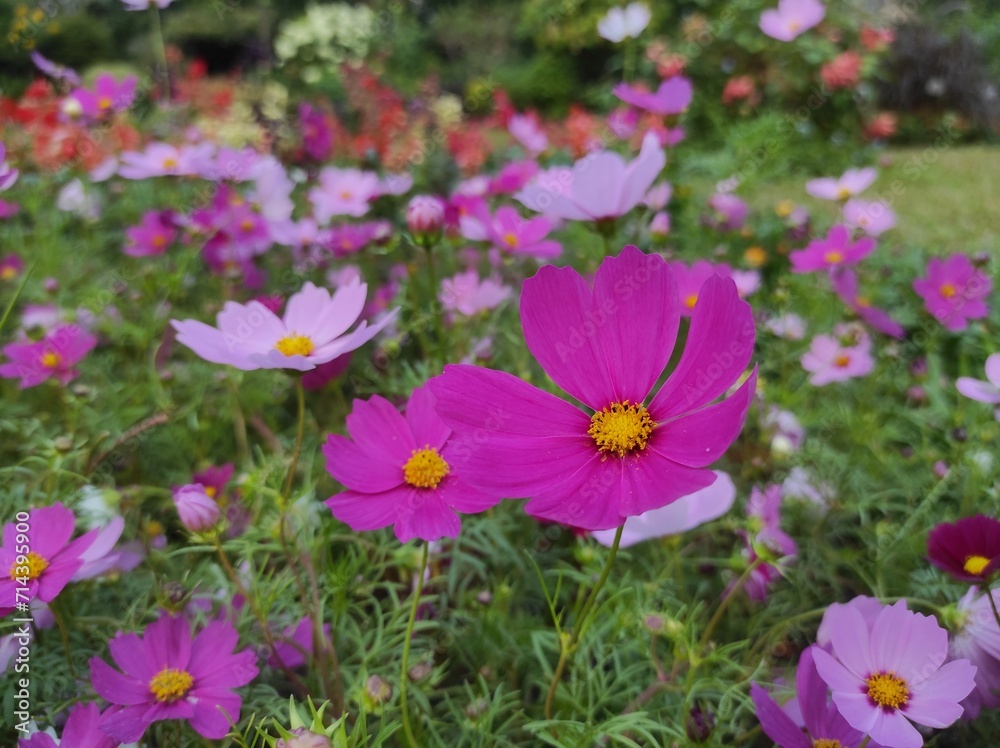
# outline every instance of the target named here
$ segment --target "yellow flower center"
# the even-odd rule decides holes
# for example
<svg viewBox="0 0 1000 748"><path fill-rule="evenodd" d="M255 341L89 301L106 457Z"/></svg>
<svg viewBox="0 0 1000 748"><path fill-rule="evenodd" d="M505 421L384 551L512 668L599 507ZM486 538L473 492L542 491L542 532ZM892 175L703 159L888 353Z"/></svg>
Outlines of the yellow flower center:
<svg viewBox="0 0 1000 748"><path fill-rule="evenodd" d="M825 253L823 257L826 263L833 265L843 262L845 256L840 251L832 250Z"/></svg>
<svg viewBox="0 0 1000 748"><path fill-rule="evenodd" d="M173 703L184 697L193 686L194 680L189 672L171 668L165 668L152 678L149 685L150 691L159 702L166 703Z"/></svg>
<svg viewBox="0 0 1000 748"><path fill-rule="evenodd" d="M7 280L14 279L17 275L17 271L14 267L10 266L4 266L0 271L0 278Z"/></svg>
<svg viewBox="0 0 1000 748"><path fill-rule="evenodd" d="M307 356L314 352L315 346L312 340L307 336L293 333L280 339L276 342L274 347L286 356L300 355Z"/></svg>
<svg viewBox="0 0 1000 748"><path fill-rule="evenodd" d="M794 20L789 23L789 29L793 32L798 32L801 28L801 22Z"/></svg>
<svg viewBox="0 0 1000 748"><path fill-rule="evenodd" d="M98 102L98 106L101 110L105 110L111 108L112 102L110 98L106 97L101 97Z"/></svg>
<svg viewBox="0 0 1000 748"><path fill-rule="evenodd" d="M592 416L588 434L592 437L600 452L608 452L623 457L627 454L643 450L647 444L655 424L645 406L640 403L632 404L627 400L611 404Z"/></svg>
<svg viewBox="0 0 1000 748"><path fill-rule="evenodd" d="M941 284L940 291L941 295L946 299L952 298L958 292L954 285L949 283Z"/></svg>
<svg viewBox="0 0 1000 748"><path fill-rule="evenodd" d="M240 227L242 231L246 233L252 231L254 227L254 224L252 220L247 218L240 223Z"/></svg>
<svg viewBox="0 0 1000 748"><path fill-rule="evenodd" d="M403 466L404 479L409 485L419 488L436 488L449 473L450 468L446 461L441 457L436 448L430 448L428 444L422 449L413 451L411 456Z"/></svg>
<svg viewBox="0 0 1000 748"><path fill-rule="evenodd" d="M24 564L19 564L16 559L10 569L10 578L13 580L26 578L29 580L37 579L49 567L49 561L39 554L34 552L28 552L26 555L26 560ZM24 571L27 566L27 572Z"/></svg>
<svg viewBox="0 0 1000 748"><path fill-rule="evenodd" d="M834 363L836 367L840 368L844 368L849 365L851 360L849 356L845 354L840 354L834 359Z"/></svg>
<svg viewBox="0 0 1000 748"><path fill-rule="evenodd" d="M166 238L161 235L155 235L151 241L151 242L154 247L161 248L165 246L167 242Z"/></svg>
<svg viewBox="0 0 1000 748"><path fill-rule="evenodd" d="M867 678L868 695L876 704L886 710L896 710L906 706L910 697L910 693L906 681L896 676L892 672L873 674Z"/></svg>
<svg viewBox="0 0 1000 748"><path fill-rule="evenodd" d="M762 247L756 246L748 248L745 252L744 257L747 263L752 267L756 268L764 265L767 259L767 252Z"/></svg>
<svg viewBox="0 0 1000 748"><path fill-rule="evenodd" d="M50 369L54 369L59 366L61 359L60 355L51 351L46 351L41 357L41 363L43 367Z"/></svg>
<svg viewBox="0 0 1000 748"><path fill-rule="evenodd" d="M791 214L795 207L793 202L789 200L786 200L779 203L776 207L775 211L778 216L783 218L787 217Z"/></svg>
<svg viewBox="0 0 1000 748"><path fill-rule="evenodd" d="M518 239L516 235L512 233L508 233L504 235L503 240L506 245L511 248L515 248L518 244Z"/></svg>
<svg viewBox="0 0 1000 748"><path fill-rule="evenodd" d="M692 309L694 308L697 302L698 298L697 294L690 294L684 299L684 303L687 308Z"/></svg>
<svg viewBox="0 0 1000 748"><path fill-rule="evenodd" d="M842 748L842 745L840 741L835 739L818 739L813 741L813 748Z"/></svg>
<svg viewBox="0 0 1000 748"><path fill-rule="evenodd" d="M178 167L178 162L176 158L171 157L167 157L163 159L162 165L164 169L172 169Z"/></svg>
<svg viewBox="0 0 1000 748"><path fill-rule="evenodd" d="M351 191L347 190L340 191L340 198L345 201L352 199L353 195Z"/></svg>
<svg viewBox="0 0 1000 748"><path fill-rule="evenodd" d="M205 494L214 499L217 493L217 489L213 486L209 486L204 489Z"/></svg>
<svg viewBox="0 0 1000 748"><path fill-rule="evenodd" d="M982 574L984 570L990 563L990 559L983 556L974 555L967 558L963 566L964 571L969 574L974 576L978 576Z"/></svg>
<svg viewBox="0 0 1000 748"><path fill-rule="evenodd" d="M845 187L840 187L837 192L837 200L845 200L851 197L851 191Z"/></svg>

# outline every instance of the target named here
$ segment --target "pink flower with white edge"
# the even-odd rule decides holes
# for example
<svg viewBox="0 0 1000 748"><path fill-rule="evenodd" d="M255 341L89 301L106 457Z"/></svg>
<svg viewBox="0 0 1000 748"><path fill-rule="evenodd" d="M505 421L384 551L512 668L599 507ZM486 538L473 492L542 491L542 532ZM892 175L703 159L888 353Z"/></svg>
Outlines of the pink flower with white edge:
<svg viewBox="0 0 1000 748"><path fill-rule="evenodd" d="M335 216L343 215L359 217L368 213L370 201L378 196L380 187L377 173L354 169L344 169L328 167L321 170L319 177L319 185L311 189L308 194L309 199L313 206L316 219L321 223L325 223Z"/></svg>
<svg viewBox="0 0 1000 748"><path fill-rule="evenodd" d="M820 178L811 180L806 183L806 192L812 196L820 199L844 201L856 196L869 187L875 180L878 172L872 167L857 169L849 169L840 178Z"/></svg>
<svg viewBox="0 0 1000 748"><path fill-rule="evenodd" d="M985 318L990 313L985 300L992 287L991 279L974 266L966 255L956 254L945 259L933 258L928 261L924 276L913 281L913 288L924 300L926 310L951 331L960 331L966 329L969 320Z"/></svg>
<svg viewBox="0 0 1000 748"><path fill-rule="evenodd" d="M960 703L975 687L976 668L966 659L947 661L949 645L947 633L934 618L908 611L904 600L881 609L870 630L857 610L845 606L832 615L831 637L832 653L816 647L813 654L818 673L831 689L833 700L839 712L850 725L887 748L921 748L925 739L910 721L933 728L947 728L961 717L963 709Z"/></svg>
<svg viewBox="0 0 1000 748"><path fill-rule="evenodd" d="M793 40L806 31L820 23L825 15L825 7L820 0L779 0L777 9L765 10L761 15L759 22L759 28L767 35L779 41L788 42Z"/></svg>
<svg viewBox="0 0 1000 748"><path fill-rule="evenodd" d="M986 382L969 377L959 377L956 381L956 387L961 394L973 400L996 405L1000 405L1000 353L994 353L987 358L985 365ZM1000 421L1000 407L995 412L996 420Z"/></svg>
<svg viewBox="0 0 1000 748"><path fill-rule="evenodd" d="M80 374L74 367L97 345L97 338L77 325L59 325L47 331L44 337L36 342L14 342L3 347L3 353L10 361L0 365L0 377L20 379L20 388L24 389L36 386L51 378L65 386Z"/></svg>
<svg viewBox="0 0 1000 748"><path fill-rule="evenodd" d="M888 205L881 201L865 201L860 199L852 198L845 203L842 210L844 221L852 228L858 229L871 236L878 236L896 226L896 214Z"/></svg>
<svg viewBox="0 0 1000 748"><path fill-rule="evenodd" d="M252 301L245 305L230 301L217 316L217 329L197 320L170 320L177 333L177 341L188 347L205 360L246 370L277 368L306 371L356 349L371 339L396 316L395 309L370 326L364 321L351 333L346 332L360 317L365 304L367 285L357 279L332 294L310 282L288 300L284 314L281 319L260 302Z"/></svg>
<svg viewBox="0 0 1000 748"><path fill-rule="evenodd" d="M876 247L876 240L866 237L852 243L849 228L841 223L830 228L826 237L812 240L806 248L790 254L791 268L794 273L804 273L821 271L856 264L873 252Z"/></svg>
<svg viewBox="0 0 1000 748"><path fill-rule="evenodd" d="M801 364L806 371L812 373L808 381L815 386L822 386L827 384L866 376L874 369L874 361L871 355L871 340L867 333L856 326L842 324L835 327L835 335L818 335L813 338L809 351L802 356Z"/></svg>
<svg viewBox="0 0 1000 748"><path fill-rule="evenodd" d="M375 530L392 525L397 539L404 543L414 538L430 542L445 537L457 537L460 530L459 513L479 513L497 504L501 500L470 486L452 464L451 430L435 411L435 398L427 387L413 390L404 416L388 401L377 395L367 401L355 400L351 414L347 416L347 428L350 438L332 433L323 449L330 475L348 489L325 501L335 517L357 531Z"/></svg>

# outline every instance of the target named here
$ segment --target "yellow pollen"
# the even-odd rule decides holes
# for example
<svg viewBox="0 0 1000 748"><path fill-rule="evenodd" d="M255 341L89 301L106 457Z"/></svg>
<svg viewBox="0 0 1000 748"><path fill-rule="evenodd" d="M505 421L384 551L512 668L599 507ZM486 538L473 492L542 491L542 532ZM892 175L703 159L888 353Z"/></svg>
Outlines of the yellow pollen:
<svg viewBox="0 0 1000 748"><path fill-rule="evenodd" d="M351 191L347 190L340 191L340 198L345 201L352 199L353 195Z"/></svg>
<svg viewBox="0 0 1000 748"><path fill-rule="evenodd" d="M843 748L842 744L839 740L833 739L818 739L813 741L813 748Z"/></svg>
<svg viewBox="0 0 1000 748"><path fill-rule="evenodd" d="M16 558L10 569L10 578L13 580L26 578L29 580L37 579L49 567L49 561L39 554L32 552L28 552L25 556L27 561L23 564L18 564ZM27 573L22 573L25 566L27 567Z"/></svg>
<svg viewBox="0 0 1000 748"><path fill-rule="evenodd" d="M940 291L941 295L946 299L949 299L955 296L957 292L957 290L954 285L949 283L941 284Z"/></svg>
<svg viewBox="0 0 1000 748"><path fill-rule="evenodd" d="M694 308L697 302L698 298L697 294L690 294L684 299L684 303L687 308L692 309Z"/></svg>
<svg viewBox="0 0 1000 748"><path fill-rule="evenodd" d="M910 694L906 681L896 676L891 672L874 674L868 677L866 681L868 688L867 693L874 703L888 711L895 710L905 707L908 702Z"/></svg>
<svg viewBox="0 0 1000 748"><path fill-rule="evenodd" d="M98 102L98 107L103 110L111 108L112 102L110 98L106 97L101 97Z"/></svg>
<svg viewBox="0 0 1000 748"><path fill-rule="evenodd" d="M154 247L161 248L165 246L167 242L166 238L162 235L155 235L151 241L151 242Z"/></svg>
<svg viewBox="0 0 1000 748"><path fill-rule="evenodd" d="M789 216L793 211L795 206L793 202L789 200L786 200L779 203L776 207L775 211L778 216L784 218Z"/></svg>
<svg viewBox="0 0 1000 748"><path fill-rule="evenodd" d="M837 200L845 200L849 198L852 194L850 190L844 187L839 187L837 194Z"/></svg>
<svg viewBox="0 0 1000 748"><path fill-rule="evenodd" d="M746 261L750 266L755 268L763 266L767 259L767 252L762 247L754 246L747 249L744 254L744 257Z"/></svg>
<svg viewBox="0 0 1000 748"><path fill-rule="evenodd" d="M10 266L4 266L0 271L0 278L7 280L14 279L17 275L17 271L14 267Z"/></svg>
<svg viewBox="0 0 1000 748"><path fill-rule="evenodd" d="M41 356L41 363L43 367L50 369L54 369L59 366L61 359L60 355L54 352L48 351Z"/></svg>
<svg viewBox="0 0 1000 748"><path fill-rule="evenodd" d="M276 342L274 347L286 356L300 355L307 356L314 352L315 346L312 340L307 336L293 333L280 339Z"/></svg>
<svg viewBox="0 0 1000 748"><path fill-rule="evenodd" d="M614 453L620 457L643 450L647 444L655 424L644 405L640 403L632 404L626 400L611 404L593 415L588 433L594 441L600 452Z"/></svg>
<svg viewBox="0 0 1000 748"><path fill-rule="evenodd" d="M508 233L503 236L503 241L508 247L513 248L518 245L518 239L516 235L512 233Z"/></svg>
<svg viewBox="0 0 1000 748"><path fill-rule="evenodd" d="M172 169L178 167L178 160L172 157L168 157L163 159L162 165L164 169Z"/></svg>
<svg viewBox="0 0 1000 748"><path fill-rule="evenodd" d="M833 250L825 253L823 257L825 262L832 265L841 263L844 259L844 255L839 251Z"/></svg>
<svg viewBox="0 0 1000 748"><path fill-rule="evenodd" d="M984 570L990 563L990 559L982 556L974 555L967 558L963 566L964 571L969 574L974 576L978 576L982 574Z"/></svg>
<svg viewBox="0 0 1000 748"><path fill-rule="evenodd" d="M215 497L217 493L217 489L213 486L209 486L204 489L205 494L211 498Z"/></svg>
<svg viewBox="0 0 1000 748"><path fill-rule="evenodd" d="M152 678L149 685L149 690L160 703L173 703L183 698L193 686L194 679L187 671L170 668L165 668Z"/></svg>
<svg viewBox="0 0 1000 748"><path fill-rule="evenodd" d="M838 368L844 368L849 365L851 360L850 357L844 354L841 354L835 358L834 363Z"/></svg>
<svg viewBox="0 0 1000 748"><path fill-rule="evenodd" d="M449 473L450 468L446 461L440 456L436 448L431 448L427 445L422 449L412 451L412 455L403 466L404 479L409 485L419 488L436 488Z"/></svg>
<svg viewBox="0 0 1000 748"><path fill-rule="evenodd" d="M247 218L240 223L240 227L243 232L249 232L253 230L254 226L253 221Z"/></svg>
<svg viewBox="0 0 1000 748"><path fill-rule="evenodd" d="M797 32L801 29L801 22L793 20L789 24L790 31Z"/></svg>

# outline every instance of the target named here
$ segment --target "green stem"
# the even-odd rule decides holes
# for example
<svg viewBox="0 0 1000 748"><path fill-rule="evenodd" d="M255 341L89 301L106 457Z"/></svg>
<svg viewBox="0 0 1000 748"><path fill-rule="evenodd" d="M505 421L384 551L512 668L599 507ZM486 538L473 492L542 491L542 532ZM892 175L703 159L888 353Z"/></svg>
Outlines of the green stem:
<svg viewBox="0 0 1000 748"><path fill-rule="evenodd" d="M412 602L405 636L400 678L400 700L403 730L409 745L413 748L418 748L418 744L415 738L410 721L407 696L407 689L409 677L408 666L412 637L423 587L424 577L428 566L429 544L424 542L422 552L422 557L415 589L412 595Z"/></svg>
<svg viewBox="0 0 1000 748"><path fill-rule="evenodd" d="M295 376L295 383L298 405L298 420L295 445L291 463L287 472L282 493L286 499L290 498L290 493L301 451L304 434L305 410L305 398L304 389L301 376Z"/></svg>
<svg viewBox="0 0 1000 748"><path fill-rule="evenodd" d="M601 575L589 595L584 605L569 637L563 636L560 642L561 649L560 657L546 696L545 705L545 713L546 719L552 719L554 699L557 688L565 670L577 648L587 625L590 614L594 608L596 600L608 577L618 550L624 526L618 528L606 562Z"/></svg>
<svg viewBox="0 0 1000 748"><path fill-rule="evenodd" d="M762 559L758 558L754 560L737 581L730 593L723 598L708 624L700 640L698 646L699 650L703 650L710 640L711 636L718 624L721 620L731 601L743 587L749 579L753 571L763 563Z"/></svg>
<svg viewBox="0 0 1000 748"><path fill-rule="evenodd" d="M445 360L444 351L445 339L441 305L438 300L438 285L434 263L432 245L425 246L427 271L429 286L429 301L433 314L437 351L443 364Z"/></svg>
<svg viewBox="0 0 1000 748"><path fill-rule="evenodd" d="M68 632L61 609L61 604L52 604L50 608L58 628L64 649L65 657L70 675L75 679L78 677L72 659Z"/></svg>
<svg viewBox="0 0 1000 748"><path fill-rule="evenodd" d="M163 84L165 95L165 100L169 104L172 98L171 91L169 71L169 64L167 59L165 39L163 33L159 10L158 6L152 3L151 7L153 20L153 35L158 47L158 51L162 62L164 78Z"/></svg>
<svg viewBox="0 0 1000 748"><path fill-rule="evenodd" d="M862 743L860 744L859 748L866 748L866 747L869 743L871 739L871 737L870 736L866 736Z"/></svg>

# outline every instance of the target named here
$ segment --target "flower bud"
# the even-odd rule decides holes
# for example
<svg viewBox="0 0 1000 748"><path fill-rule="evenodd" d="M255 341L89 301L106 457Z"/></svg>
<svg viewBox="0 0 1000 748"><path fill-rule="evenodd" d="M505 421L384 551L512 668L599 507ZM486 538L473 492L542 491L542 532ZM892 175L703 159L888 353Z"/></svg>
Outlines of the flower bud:
<svg viewBox="0 0 1000 748"><path fill-rule="evenodd" d="M221 515L221 511L216 501L209 496L201 484L189 484L175 488L173 495L173 499L182 523L189 531L196 532L207 530L217 523Z"/></svg>
<svg viewBox="0 0 1000 748"><path fill-rule="evenodd" d="M669 215L665 212L661 211L656 213L652 218L649 229L651 234L654 238L659 238L666 237L670 231L670 220Z"/></svg>
<svg viewBox="0 0 1000 748"><path fill-rule="evenodd" d="M418 195L411 199L407 209L407 225L418 244L425 246L436 241L442 231L445 215L445 205L439 198L427 195Z"/></svg>
<svg viewBox="0 0 1000 748"><path fill-rule="evenodd" d="M278 739L274 748L332 748L332 742L327 736L311 731L304 727L300 727L291 731L291 736L287 738Z"/></svg>

